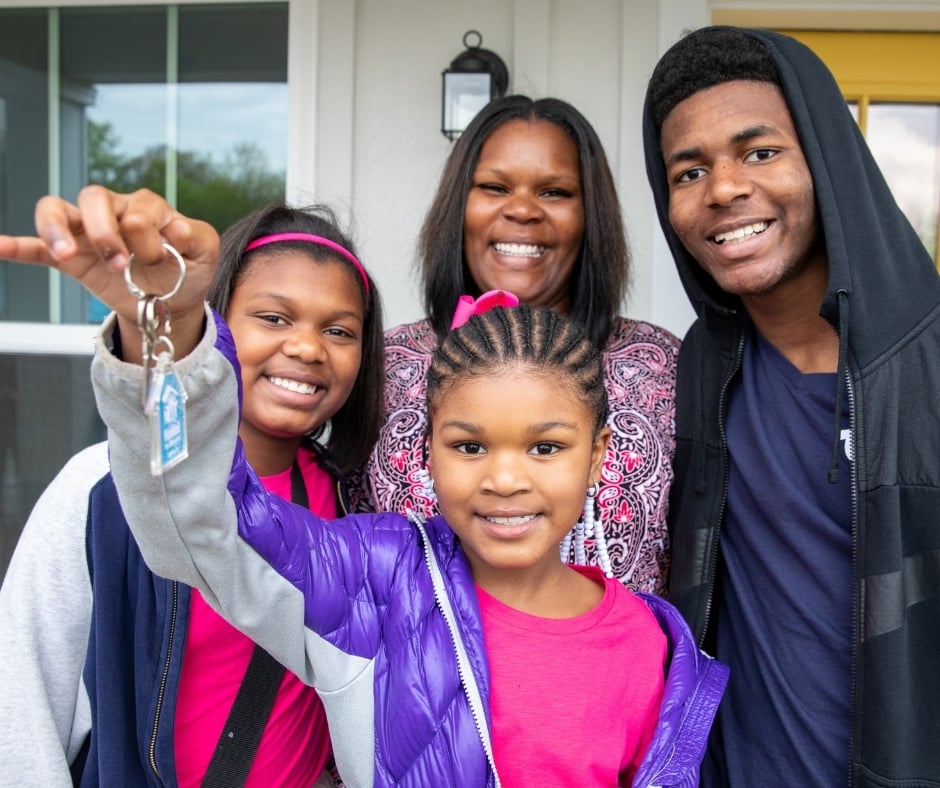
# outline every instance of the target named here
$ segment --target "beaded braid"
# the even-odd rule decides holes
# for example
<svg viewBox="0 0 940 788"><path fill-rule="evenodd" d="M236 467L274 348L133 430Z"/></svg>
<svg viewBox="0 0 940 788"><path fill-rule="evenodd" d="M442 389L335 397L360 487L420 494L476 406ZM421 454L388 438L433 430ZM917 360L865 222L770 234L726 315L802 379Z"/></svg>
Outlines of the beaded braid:
<svg viewBox="0 0 940 788"><path fill-rule="evenodd" d="M536 370L552 373L562 384L571 386L595 415L595 435L607 422L609 408L600 355L579 325L549 308L521 305L510 308L496 307L482 314L471 316L468 321L448 334L433 355L427 377L427 408L430 426L437 405L451 388L459 381L484 375L503 367L520 363ZM582 517L560 544L562 561L567 561L573 536L575 547L575 563L585 564L585 538L595 538L600 567L608 578L613 576L602 525L595 517L596 482L588 489ZM429 490L433 489L429 475L424 483Z"/></svg>

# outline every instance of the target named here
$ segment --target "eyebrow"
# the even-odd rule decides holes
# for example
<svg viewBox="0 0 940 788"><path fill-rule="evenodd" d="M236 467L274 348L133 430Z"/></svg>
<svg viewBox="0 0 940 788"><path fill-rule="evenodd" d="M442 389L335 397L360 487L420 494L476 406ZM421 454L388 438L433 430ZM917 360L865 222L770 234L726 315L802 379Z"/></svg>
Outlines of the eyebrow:
<svg viewBox="0 0 940 788"><path fill-rule="evenodd" d="M257 299L263 299L270 298L272 301L276 301L280 304L291 304L296 300L296 296L290 293L286 293L273 290L259 290L246 297L248 300L253 301ZM353 309L338 309L337 313L355 317L359 316L359 312Z"/></svg>
<svg viewBox="0 0 940 788"><path fill-rule="evenodd" d="M734 134L730 139L731 144L736 144L765 136L779 133L779 129L775 126L768 124L759 124L744 129ZM677 151L669 156L666 162L667 166L683 161L697 158L701 156L701 147L693 147Z"/></svg>
<svg viewBox="0 0 940 788"><path fill-rule="evenodd" d="M480 177L497 177L504 178L509 177L509 173L502 168L493 166L494 167L483 167L475 170L474 175ZM541 179L547 182L580 182L580 173L576 174L559 173L554 172Z"/></svg>
<svg viewBox="0 0 940 788"><path fill-rule="evenodd" d="M526 430L535 435L543 434L554 429L564 429L575 431L579 428L575 423L560 421L549 421L532 425ZM473 423L456 420L450 420L441 425L441 429L450 428L461 430L473 434L477 434L483 431L481 426Z"/></svg>
<svg viewBox="0 0 940 788"><path fill-rule="evenodd" d="M258 308L251 303L257 299L270 299L280 304L291 305L294 300L292 296L276 292L256 292L248 297L248 306L252 308ZM349 317L361 321L365 320L362 313L355 310L337 310L332 315L336 317Z"/></svg>
<svg viewBox="0 0 940 788"><path fill-rule="evenodd" d="M739 132L732 137L733 142L747 141L756 138L779 133L779 129L775 126L768 124L760 124L747 128Z"/></svg>

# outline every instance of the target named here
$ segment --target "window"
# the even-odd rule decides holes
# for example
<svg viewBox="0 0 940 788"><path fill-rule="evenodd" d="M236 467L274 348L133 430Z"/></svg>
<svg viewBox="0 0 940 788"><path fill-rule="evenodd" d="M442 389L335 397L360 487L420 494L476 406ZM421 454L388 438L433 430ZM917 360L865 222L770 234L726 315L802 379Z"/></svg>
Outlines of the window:
<svg viewBox="0 0 940 788"><path fill-rule="evenodd" d="M72 200L86 183L101 183L124 192L146 187L163 195L183 212L209 220L222 232L233 220L266 202L284 198L287 135L287 3L194 6L77 8L0 11L0 187L0 226L11 233L32 233L32 207L40 195L51 191ZM2 262L0 274L0 320L97 323L104 311L76 284L47 271Z"/></svg>
<svg viewBox="0 0 940 788"><path fill-rule="evenodd" d="M211 221L219 231L255 207L284 197L287 141L287 50L288 10L286 2L229 3L13 9L0 9L0 226L6 234L33 234L33 208L38 197L51 191L72 200L87 183L101 183L122 191L146 187L163 195L183 212ZM106 310L77 284L47 269L0 261L0 395L3 417L0 434L0 578L34 500L66 460L80 448L105 436L94 406L88 376L90 337Z"/></svg>

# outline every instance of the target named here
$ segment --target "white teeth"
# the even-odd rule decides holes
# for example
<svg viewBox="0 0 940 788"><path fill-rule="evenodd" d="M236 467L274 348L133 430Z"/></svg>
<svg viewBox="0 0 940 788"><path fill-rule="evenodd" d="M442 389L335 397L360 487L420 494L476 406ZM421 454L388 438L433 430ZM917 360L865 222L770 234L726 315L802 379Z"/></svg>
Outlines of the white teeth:
<svg viewBox="0 0 940 788"><path fill-rule="evenodd" d="M544 246L532 244L504 243L498 243L494 245L497 252L506 255L524 257L533 257L540 256L545 250Z"/></svg>
<svg viewBox="0 0 940 788"><path fill-rule="evenodd" d="M536 515L530 514L528 515L509 517L487 517L488 520L497 525L516 525L525 523L533 519Z"/></svg>
<svg viewBox="0 0 940 788"><path fill-rule="evenodd" d="M269 376L268 380L275 385L297 393L312 395L318 390L317 386L289 379L279 377Z"/></svg>
<svg viewBox="0 0 940 788"><path fill-rule="evenodd" d="M736 241L754 234L758 234L766 230L768 226L768 222L759 222L754 224L714 236L713 240L717 243L721 244L730 241Z"/></svg>

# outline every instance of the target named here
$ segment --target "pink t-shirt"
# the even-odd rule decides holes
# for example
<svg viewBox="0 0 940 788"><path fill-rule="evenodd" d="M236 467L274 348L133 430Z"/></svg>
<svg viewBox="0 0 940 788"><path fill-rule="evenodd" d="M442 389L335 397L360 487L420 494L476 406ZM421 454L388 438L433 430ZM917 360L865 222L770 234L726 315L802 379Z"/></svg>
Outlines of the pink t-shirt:
<svg viewBox="0 0 940 788"><path fill-rule="evenodd" d="M199 788L247 668L254 646L253 642L233 628L211 609L198 592L193 589L174 725L174 742L177 777L180 788ZM331 749L324 710L316 692L286 670L246 782L247 788L309 788L327 763ZM313 453L303 448L297 455L307 491L311 510L326 518L336 518L335 481L317 465ZM291 470L260 479L267 490L289 500L291 496Z"/></svg>
<svg viewBox="0 0 940 788"><path fill-rule="evenodd" d="M604 587L604 597L595 609L571 619L549 619L530 615L506 606L478 587L485 641L491 669L492 743L497 770L505 788L523 788L534 785L589 785L594 787L628 785L644 756L656 726L663 692L667 644L665 635L648 607L616 580L607 580L596 567L575 567L580 572Z"/></svg>

